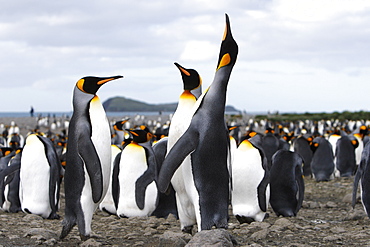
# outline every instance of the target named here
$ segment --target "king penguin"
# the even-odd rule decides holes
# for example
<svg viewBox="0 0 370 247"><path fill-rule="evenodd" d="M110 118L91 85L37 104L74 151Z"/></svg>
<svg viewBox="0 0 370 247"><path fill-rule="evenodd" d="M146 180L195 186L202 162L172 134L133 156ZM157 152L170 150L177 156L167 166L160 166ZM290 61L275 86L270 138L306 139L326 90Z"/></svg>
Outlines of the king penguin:
<svg viewBox="0 0 370 247"><path fill-rule="evenodd" d="M18 149L15 154L9 162L8 166L3 170L0 171L0 189L4 192L2 196L0 205L4 211L8 212L15 213L22 210L21 207L19 196L20 169L22 150Z"/></svg>
<svg viewBox="0 0 370 247"><path fill-rule="evenodd" d="M61 164L56 152L54 145L50 139L36 134L31 134L26 139L26 143L22 151L20 174L19 196L23 212L40 215L44 218L54 219L58 219L57 211L59 202L59 196L60 186Z"/></svg>
<svg viewBox="0 0 370 247"><path fill-rule="evenodd" d="M294 140L293 145L293 150L290 150L297 153L302 157L304 165L303 168L303 175L307 177L311 177L312 175L311 166L311 162L313 154L311 147L311 143L313 139L309 134L305 134L298 137Z"/></svg>
<svg viewBox="0 0 370 247"><path fill-rule="evenodd" d="M355 137L351 136L342 136L341 138L337 140L336 145L335 160L334 158L335 164L335 176L338 177L350 177L354 175L357 167L356 163L355 150L356 149L358 145L358 141Z"/></svg>
<svg viewBox="0 0 370 247"><path fill-rule="evenodd" d="M313 177L317 182L324 181L328 181L334 178L334 170L335 166L334 161L334 157L331 145L327 139L319 136L314 138L311 144L311 148L313 152L311 163L311 168Z"/></svg>
<svg viewBox="0 0 370 247"><path fill-rule="evenodd" d="M117 210L117 215L120 217L137 217L150 216L155 209L157 203L158 191L154 180L156 163L156 159L151 145L144 145L149 142L153 136L153 134L142 129L134 129L132 130L127 130L132 136L132 141L126 146L115 160L114 171L116 178L112 178L114 181L118 181L118 186L113 183L113 188L118 188L117 192L113 192L119 196L115 198L115 203ZM137 181L145 172L146 174L145 179ZM151 172L146 173L147 169Z"/></svg>
<svg viewBox="0 0 370 247"><path fill-rule="evenodd" d="M201 86L202 81L197 71L193 69L187 69L176 63L175 64L181 73L183 84L183 91L179 98L178 106L171 120L171 123L169 129L167 145L167 154L176 142L186 130L189 126L189 122L183 119L190 119L190 115L198 97L200 96L199 89ZM179 219L180 219L181 229L186 232L191 232L192 227L196 222L195 212L186 188L182 170L190 167L190 158L186 157L182 163L183 164L174 174L171 180L171 183L176 193L175 193ZM193 94L194 90L197 93Z"/></svg>
<svg viewBox="0 0 370 247"><path fill-rule="evenodd" d="M262 148L254 145L247 139L241 142L235 152L234 159L232 165L232 201L231 201L233 213L240 223L250 223L253 221L257 221L261 222L265 217L270 195L269 182L269 171L267 168L267 160L263 152Z"/></svg>
<svg viewBox="0 0 370 247"><path fill-rule="evenodd" d="M108 82L122 77L123 76L103 77L92 77L88 76L78 80L75 86L73 94L73 112L69 126L69 136L66 154L66 163L64 180L65 190L65 217L63 221L63 226L60 238L63 239L77 223L81 239L85 240L90 237L92 216L99 204L103 200L109 185L111 166L111 136L110 127L103 107L98 96L96 94L100 87Z"/></svg>
<svg viewBox="0 0 370 247"><path fill-rule="evenodd" d="M364 209L368 217L370 218L370 163L370 142L367 142L363 150L361 161L355 175L353 186L352 203L352 207L355 208L355 205L357 200L357 196L358 184L360 184L360 189L361 201Z"/></svg>
<svg viewBox="0 0 370 247"><path fill-rule="evenodd" d="M302 166L303 160L298 153L287 150L279 150L272 156L272 166L270 172L270 188L271 192L270 199L270 204L277 216L289 217L296 216L302 205L304 194L304 181L302 175Z"/></svg>
<svg viewBox="0 0 370 247"><path fill-rule="evenodd" d="M217 67L214 79L209 88L199 98L193 108L193 112L189 127L170 150L165 159L159 172L157 179L158 188L162 192L166 191L169 186L172 176L182 163L185 158L190 154L191 166L185 170L182 170L186 190L191 199L195 212L198 231L208 230L215 226L218 228L227 228L228 224L228 210L230 195L230 175L228 171L228 167L230 163L230 151L229 134L224 117L227 87L231 73L237 57L238 47L231 33L229 18L226 13L226 27L221 45Z"/></svg>

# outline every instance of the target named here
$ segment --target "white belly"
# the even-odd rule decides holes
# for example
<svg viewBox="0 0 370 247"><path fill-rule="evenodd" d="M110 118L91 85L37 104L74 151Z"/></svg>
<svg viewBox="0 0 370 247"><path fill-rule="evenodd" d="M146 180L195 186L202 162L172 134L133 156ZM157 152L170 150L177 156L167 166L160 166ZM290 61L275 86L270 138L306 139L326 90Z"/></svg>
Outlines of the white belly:
<svg viewBox="0 0 370 247"><path fill-rule="evenodd" d="M102 169L103 181L103 196L101 200L103 199L107 191L109 184L110 180L111 168L111 134L109 124L103 107L100 102L99 98L97 96L91 101L90 108L90 117L92 128L92 134L91 138L100 159Z"/></svg>
<svg viewBox="0 0 370 247"><path fill-rule="evenodd" d="M256 218L254 219L258 221L263 221L264 214L261 210L259 206L258 199L257 188L264 176L264 171L261 164L261 158L260 154L258 150L254 148L243 149L241 145L235 152L234 159L232 166L232 184L233 182L232 200L233 214L243 216ZM266 191L267 205L269 200L269 187Z"/></svg>
<svg viewBox="0 0 370 247"><path fill-rule="evenodd" d="M145 150L140 146L136 144L129 144L122 152L121 161L120 163L119 184L120 189L119 200L117 211L117 215L120 216L132 217L139 216L149 216L155 209L157 197L157 189L154 181L146 189L144 209L142 210L139 209L136 204L135 193L135 185L136 181L147 169L147 162L145 156Z"/></svg>
<svg viewBox="0 0 370 247"><path fill-rule="evenodd" d="M40 215L45 218L49 217L51 210L49 199L49 190L50 168L49 164L45 155L44 146L35 135L31 135L22 152L20 175L20 181L21 185L20 196L22 199L22 209L23 211L27 210L34 214Z"/></svg>

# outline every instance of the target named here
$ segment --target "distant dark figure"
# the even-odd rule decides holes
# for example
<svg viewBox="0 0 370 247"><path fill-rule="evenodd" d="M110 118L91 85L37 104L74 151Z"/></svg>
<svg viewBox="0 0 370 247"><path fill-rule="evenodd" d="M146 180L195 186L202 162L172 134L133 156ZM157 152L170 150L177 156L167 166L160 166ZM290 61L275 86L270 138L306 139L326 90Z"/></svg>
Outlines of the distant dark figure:
<svg viewBox="0 0 370 247"><path fill-rule="evenodd" d="M30 116L33 117L34 112L34 108L31 106L30 112Z"/></svg>

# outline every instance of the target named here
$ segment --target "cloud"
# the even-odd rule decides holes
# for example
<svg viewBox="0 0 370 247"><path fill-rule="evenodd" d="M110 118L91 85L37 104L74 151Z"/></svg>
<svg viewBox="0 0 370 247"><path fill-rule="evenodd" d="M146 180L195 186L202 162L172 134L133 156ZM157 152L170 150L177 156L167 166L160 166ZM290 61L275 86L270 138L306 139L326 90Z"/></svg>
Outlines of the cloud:
<svg viewBox="0 0 370 247"><path fill-rule="evenodd" d="M33 2L23 0L15 2L4 2L0 11L0 86L6 93L4 100L9 101L14 93L28 101L25 109L23 103L13 103L8 110L15 111L28 110L29 104L35 104L40 99L44 101L56 93L62 98L45 105L40 102L40 108L46 111L70 111L71 92L76 81L86 75L108 76L121 74L125 78L107 85L100 90L102 100L118 95L152 103L163 103L176 102L182 86L180 74L172 62L178 62L186 67L198 70L206 87L212 82L224 27L224 14L229 13L233 35L239 46L239 54L228 88L228 103L240 109L255 110L271 110L272 106L280 111L350 109L363 109L365 103L361 102L360 97L343 102L343 97L357 97L351 92L368 90L369 70L368 29L370 5L367 1L356 0L349 2L331 0L315 1L304 0L250 1L202 1L198 0L145 2L141 1L68 1L52 2L44 0ZM30 93L36 97L30 97L24 94Z"/></svg>

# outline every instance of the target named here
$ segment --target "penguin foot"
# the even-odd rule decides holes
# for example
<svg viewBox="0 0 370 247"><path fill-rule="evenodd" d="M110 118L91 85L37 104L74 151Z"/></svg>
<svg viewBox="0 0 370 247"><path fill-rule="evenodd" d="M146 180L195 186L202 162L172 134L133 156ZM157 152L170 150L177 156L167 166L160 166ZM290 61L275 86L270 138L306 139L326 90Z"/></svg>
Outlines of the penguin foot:
<svg viewBox="0 0 370 247"><path fill-rule="evenodd" d="M51 213L47 219L60 219L60 216L59 215L55 213Z"/></svg>
<svg viewBox="0 0 370 247"><path fill-rule="evenodd" d="M255 221L255 219L251 217L242 216L238 215L235 216L237 220L238 220L240 224L247 223L249 224Z"/></svg>
<svg viewBox="0 0 370 247"><path fill-rule="evenodd" d="M82 240L83 242L91 238L96 239L100 239L104 237L97 235L92 232L90 234L84 235L80 233L81 242Z"/></svg>
<svg viewBox="0 0 370 247"><path fill-rule="evenodd" d="M12 213L16 213L22 211L21 207L10 207L9 212Z"/></svg>
<svg viewBox="0 0 370 247"><path fill-rule="evenodd" d="M270 217L269 213L266 213L264 217L264 219L266 219Z"/></svg>
<svg viewBox="0 0 370 247"><path fill-rule="evenodd" d="M64 221L62 222L63 226L63 227L59 238L62 239L64 239L69 233L76 224L75 224L68 222Z"/></svg>
<svg viewBox="0 0 370 247"><path fill-rule="evenodd" d="M185 226L182 230L182 232L190 234L192 234L193 225L189 226Z"/></svg>
<svg viewBox="0 0 370 247"><path fill-rule="evenodd" d="M84 242L90 238L90 235L86 235L80 234L80 238L82 242L83 241Z"/></svg>

